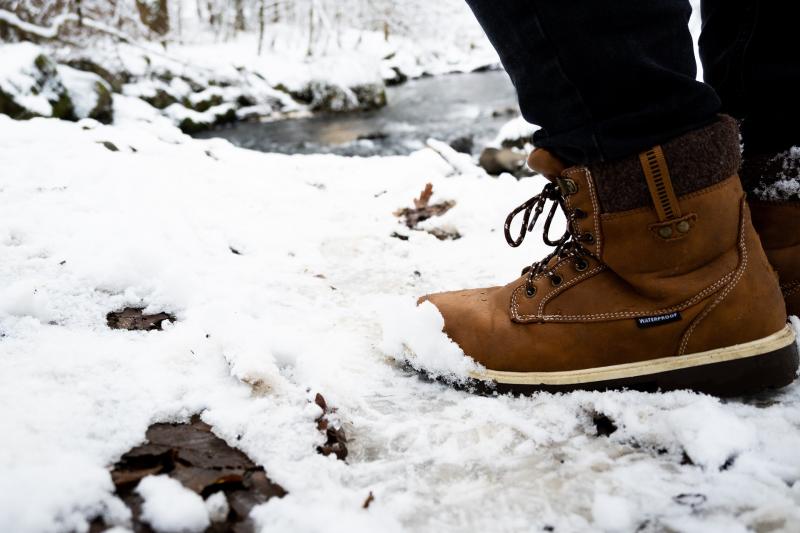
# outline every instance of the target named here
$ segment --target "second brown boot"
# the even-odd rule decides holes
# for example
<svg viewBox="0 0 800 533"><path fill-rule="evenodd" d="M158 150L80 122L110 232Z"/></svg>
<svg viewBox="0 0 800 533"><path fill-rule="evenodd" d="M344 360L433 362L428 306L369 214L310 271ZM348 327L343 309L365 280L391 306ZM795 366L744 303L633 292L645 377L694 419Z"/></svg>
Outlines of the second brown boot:
<svg viewBox="0 0 800 533"><path fill-rule="evenodd" d="M774 201L752 200L749 202L752 213L753 223L760 237L769 261L778 274L788 314L796 316L800 315L800 201Z"/></svg>
<svg viewBox="0 0 800 533"><path fill-rule="evenodd" d="M506 222L506 238L513 247L519 244L548 205L544 240L554 251L524 270L521 276L504 286L431 294L420 300L434 304L444 318L444 332L478 365L470 373L471 382L514 392L620 388L651 390L692 389L720 395L736 395L792 383L799 363L794 331L788 325L781 291L755 232L739 178L732 172L738 165L738 141L735 134L719 128L706 135L713 143L697 146L692 134L607 168L603 172L626 172L645 181L648 206L628 208L623 193L601 197L592 169L580 166L567 168L543 149L532 154L530 165L550 179L543 191L513 210ZM697 174L701 180L707 169L691 157L680 155L688 151L707 155L710 161L728 161L716 170L728 177L710 179L710 185L684 193L670 177ZM567 216L567 232L558 238L549 237L550 223L557 208ZM516 216L522 216L521 232L515 237L510 229Z"/></svg>
<svg viewBox="0 0 800 533"><path fill-rule="evenodd" d="M756 157L745 161L742 170L742 177L745 184L751 191L749 203L751 208L754 227L758 233L768 258L773 267L777 271L789 315L800 315L800 148L794 148L768 157Z"/></svg>

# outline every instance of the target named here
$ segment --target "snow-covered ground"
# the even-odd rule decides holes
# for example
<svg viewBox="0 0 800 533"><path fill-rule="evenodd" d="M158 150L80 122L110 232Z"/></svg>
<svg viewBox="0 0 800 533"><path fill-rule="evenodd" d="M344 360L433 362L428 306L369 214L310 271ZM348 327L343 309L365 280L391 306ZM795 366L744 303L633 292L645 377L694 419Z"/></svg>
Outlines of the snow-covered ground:
<svg viewBox="0 0 800 533"><path fill-rule="evenodd" d="M96 514L124 527L127 515L114 493L107 467L141 440L152 422L184 420L198 412L218 435L256 460L289 494L256 508L253 515L264 531L757 531L800 531L800 384L757 399L724 402L698 394L580 393L523 398L475 396L416 378L381 351L383 327L395 333L419 293L505 282L542 251L505 247L501 227L506 213L540 188L539 179L490 178L475 172L459 176L431 149L406 157L361 159L330 156L284 156L245 151L220 140L191 140L157 117L146 123L119 113L116 126L41 119L20 122L0 117L0 532L82 531ZM441 241L426 232L407 230L392 213L409 205L428 181L433 184L434 200L455 200L455 208L425 226L458 230L462 239ZM147 498L146 516L171 528L162 498L174 498L187 509L187 528L205 525L201 502L164 480L151 479L138 490ZM347 463L315 453L324 439L314 425L320 409L308 400L320 391L343 419L350 438ZM177 317L164 331L134 332L107 329L107 312L141 304ZM593 418L603 414L618 428L608 436L598 435ZM367 510L361 506L371 491L375 498Z"/></svg>

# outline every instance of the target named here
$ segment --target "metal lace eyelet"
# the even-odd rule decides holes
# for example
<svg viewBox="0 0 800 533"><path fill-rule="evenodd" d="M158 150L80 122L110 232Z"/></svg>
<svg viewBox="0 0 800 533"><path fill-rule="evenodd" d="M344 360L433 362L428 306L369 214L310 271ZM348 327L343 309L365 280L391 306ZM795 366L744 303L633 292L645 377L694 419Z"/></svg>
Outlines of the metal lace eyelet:
<svg viewBox="0 0 800 533"><path fill-rule="evenodd" d="M557 178L557 184L563 195L571 195L577 193L578 187L575 181L569 178Z"/></svg>
<svg viewBox="0 0 800 533"><path fill-rule="evenodd" d="M594 243L594 236L590 233L586 233L582 236L582 240L590 244Z"/></svg>
<svg viewBox="0 0 800 533"><path fill-rule="evenodd" d="M588 268L589 264L586 260L581 258L581 259L576 260L575 265L574 264L576 271L580 272L584 271Z"/></svg>
<svg viewBox="0 0 800 533"><path fill-rule="evenodd" d="M576 219L582 219L587 217L587 213L583 210L579 208L577 208L573 210L573 217Z"/></svg>
<svg viewBox="0 0 800 533"><path fill-rule="evenodd" d="M531 298L531 297L535 296L537 290L535 286L527 286L526 289L525 293L527 297Z"/></svg>
<svg viewBox="0 0 800 533"><path fill-rule="evenodd" d="M556 274L552 274L550 277L551 284L554 286L558 286L562 283L563 279L560 275Z"/></svg>

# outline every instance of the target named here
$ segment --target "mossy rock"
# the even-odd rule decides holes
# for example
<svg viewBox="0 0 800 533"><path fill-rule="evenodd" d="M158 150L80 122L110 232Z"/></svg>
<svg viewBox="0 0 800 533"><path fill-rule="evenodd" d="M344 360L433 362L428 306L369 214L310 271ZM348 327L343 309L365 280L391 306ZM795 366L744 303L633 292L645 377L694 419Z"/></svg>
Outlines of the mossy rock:
<svg viewBox="0 0 800 533"><path fill-rule="evenodd" d="M205 85L202 84L187 76L183 75L178 77L178 78L187 83L193 92L200 92L206 88Z"/></svg>
<svg viewBox="0 0 800 533"><path fill-rule="evenodd" d="M399 67L394 66L390 68L394 73L393 77L385 79L385 83L389 86L397 86L402 84L408 81L408 77Z"/></svg>
<svg viewBox="0 0 800 533"><path fill-rule="evenodd" d="M341 86L323 82L312 82L306 90L312 95L310 106L313 111L330 112L342 112L374 110L386 105L387 99L384 84L362 84L348 89Z"/></svg>
<svg viewBox="0 0 800 533"><path fill-rule="evenodd" d="M235 108L229 108L226 112L215 117L215 125L220 125L232 123L237 121L238 117Z"/></svg>
<svg viewBox="0 0 800 533"><path fill-rule="evenodd" d="M207 98L196 103L197 104L192 105L188 98L184 99L184 105L187 107L199 112L204 112L213 107L222 104L223 100L222 96L218 95L212 95Z"/></svg>
<svg viewBox="0 0 800 533"><path fill-rule="evenodd" d="M12 97L4 92L0 88L0 113L8 115L13 119L22 120L32 118L38 115L23 107L17 104Z"/></svg>
<svg viewBox="0 0 800 533"><path fill-rule="evenodd" d="M236 104L240 107L248 107L253 106L257 104L257 102L255 98L249 95L241 94L236 98Z"/></svg>
<svg viewBox="0 0 800 533"><path fill-rule="evenodd" d="M113 73L100 65L86 58L68 60L65 64L77 70L94 73L109 84L113 92L121 92L123 85L130 82L132 78L128 72Z"/></svg>
<svg viewBox="0 0 800 533"><path fill-rule="evenodd" d="M94 87L97 97L97 103L90 113L88 118L92 118L104 124L111 124L113 121L113 99L112 94L106 86L106 85L100 82L96 82Z"/></svg>
<svg viewBox="0 0 800 533"><path fill-rule="evenodd" d="M275 89L288 94L295 100L301 103L306 104L311 104L314 100L314 94L311 85L308 85L303 88L299 90L292 90L282 84L278 84Z"/></svg>
<svg viewBox="0 0 800 533"><path fill-rule="evenodd" d="M57 73L55 65L48 57L43 54L38 54L34 60L34 64L39 71L46 76L50 77L58 75Z"/></svg>
<svg viewBox="0 0 800 533"><path fill-rule="evenodd" d="M52 107L51 117L68 120L77 120L75 113L73 104L67 90L64 86L58 73L56 64L48 57L43 54L38 54L34 60L34 65L39 71L41 75L37 77L37 88L42 88L50 84L50 90L56 94L56 97L48 100Z"/></svg>
<svg viewBox="0 0 800 533"><path fill-rule="evenodd" d="M374 110L386 106L387 102L387 97L385 88L382 85L374 84L364 85L354 87L351 89L356 96L359 102L359 110Z"/></svg>
<svg viewBox="0 0 800 533"><path fill-rule="evenodd" d="M52 107L52 117L67 120L75 121L77 119L72 101L65 90L63 93L59 94L57 99L49 101Z"/></svg>
<svg viewBox="0 0 800 533"><path fill-rule="evenodd" d="M199 121L195 121L190 118L183 118L178 125L182 132L190 135L193 134L210 129L212 125L206 122Z"/></svg>
<svg viewBox="0 0 800 533"><path fill-rule="evenodd" d="M56 65L50 58L43 54L39 54L34 57L32 62L36 72L33 73L33 82L29 87L20 88L23 92L32 95L48 95L47 100L51 107L51 112L47 115L56 118L70 120L77 120L73 104L58 72ZM15 119L27 119L42 115L38 111L34 111L26 107L17 100L15 100L13 95L0 90L0 112L8 115Z"/></svg>
<svg viewBox="0 0 800 533"><path fill-rule="evenodd" d="M167 92L161 89L157 89L154 95L150 96L140 96L140 98L158 109L164 109L173 104L179 102L176 98Z"/></svg>

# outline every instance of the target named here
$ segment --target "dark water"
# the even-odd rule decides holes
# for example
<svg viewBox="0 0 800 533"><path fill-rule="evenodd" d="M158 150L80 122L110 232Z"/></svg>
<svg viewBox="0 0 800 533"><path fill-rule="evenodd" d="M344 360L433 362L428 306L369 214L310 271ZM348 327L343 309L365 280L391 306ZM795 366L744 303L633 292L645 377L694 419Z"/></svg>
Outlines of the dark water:
<svg viewBox="0 0 800 533"><path fill-rule="evenodd" d="M450 142L463 136L473 141L473 152L477 152L496 135L498 130L504 123L519 113L513 86L503 70L478 73L446 75L410 81L402 85L388 89L388 105L377 111L326 115L264 123L242 123L226 128L203 133L198 137L222 137L241 147L270 152L291 153L333 153L343 155L382 155L405 154L422 147L428 137Z"/></svg>

